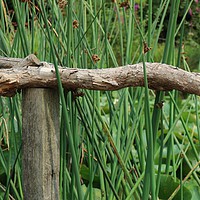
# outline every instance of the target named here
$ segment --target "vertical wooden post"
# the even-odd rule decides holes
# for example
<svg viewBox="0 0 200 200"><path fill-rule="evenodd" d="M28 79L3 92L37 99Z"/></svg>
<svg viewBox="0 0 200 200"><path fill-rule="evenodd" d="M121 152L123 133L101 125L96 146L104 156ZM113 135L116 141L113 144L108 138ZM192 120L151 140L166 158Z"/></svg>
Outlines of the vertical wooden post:
<svg viewBox="0 0 200 200"><path fill-rule="evenodd" d="M23 191L25 200L44 200L59 200L59 180L60 158L60 147L59 149L60 141L59 116L59 97L58 92L52 89L44 89L31 88L23 90L22 111L22 159Z"/></svg>

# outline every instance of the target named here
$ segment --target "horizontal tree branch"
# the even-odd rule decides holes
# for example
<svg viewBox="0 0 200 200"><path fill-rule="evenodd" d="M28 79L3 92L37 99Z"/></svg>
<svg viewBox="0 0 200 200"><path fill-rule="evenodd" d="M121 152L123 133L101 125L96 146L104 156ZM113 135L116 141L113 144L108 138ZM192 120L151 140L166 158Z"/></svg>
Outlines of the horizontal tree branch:
<svg viewBox="0 0 200 200"><path fill-rule="evenodd" d="M139 64L129 65L114 68L98 69L89 69L67 68L59 67L60 76L64 88L70 90L83 89L107 91L116 90L127 87L131 87L144 86L143 63L137 63ZM46 62L41 62L32 54L25 58L26 59L0 57L0 95L5 96L11 96L15 95L17 90L19 89L31 87L40 87L57 88L57 82L54 65ZM200 73L188 72L176 67L165 64L157 63L145 63L147 72L148 84L150 89L165 91L169 91L175 89L184 92L195 94L200 96Z"/></svg>

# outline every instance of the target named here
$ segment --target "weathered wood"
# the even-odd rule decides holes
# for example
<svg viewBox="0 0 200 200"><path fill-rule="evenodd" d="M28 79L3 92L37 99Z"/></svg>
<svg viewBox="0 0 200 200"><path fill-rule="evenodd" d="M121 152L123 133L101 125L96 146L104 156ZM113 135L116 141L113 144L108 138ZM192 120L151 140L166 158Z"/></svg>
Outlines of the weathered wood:
<svg viewBox="0 0 200 200"><path fill-rule="evenodd" d="M141 63L132 65L128 65L121 67L101 69L93 69L63 68L59 67L59 71L62 82L64 88L70 90L82 89L99 90L116 90L127 87L144 86L143 64ZM17 64L17 60L13 60L15 64L11 64L13 58L0 58L0 95L5 96L13 96L18 89L30 87L40 87L57 88L57 81L54 66L51 64L45 62L41 62L33 55L29 55L27 58L23 59ZM196 73L188 72L179 68L165 64L157 63L145 63L146 67L149 89L169 91L174 89L185 92L200 95L200 73ZM6 66L5 62L9 63ZM2 68L3 65L6 68ZM10 68L7 66L13 66Z"/></svg>
<svg viewBox="0 0 200 200"><path fill-rule="evenodd" d="M31 88L31 89L23 89L22 112L22 145L23 143L22 150L23 187L24 197L25 200L36 200L40 199L51 200L59 199L59 186L60 152L59 146L60 144L59 119L59 102L58 91L51 89L36 89Z"/></svg>

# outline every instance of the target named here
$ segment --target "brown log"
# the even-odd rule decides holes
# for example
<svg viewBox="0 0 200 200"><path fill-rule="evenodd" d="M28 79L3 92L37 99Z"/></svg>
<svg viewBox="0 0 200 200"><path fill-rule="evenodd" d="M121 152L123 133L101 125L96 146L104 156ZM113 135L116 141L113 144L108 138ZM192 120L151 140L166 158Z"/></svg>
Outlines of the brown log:
<svg viewBox="0 0 200 200"><path fill-rule="evenodd" d="M143 64L141 63L129 65L114 68L98 69L89 69L67 68L59 67L59 71L62 82L64 88L70 90L82 89L97 90L102 90L107 91L112 90L116 90L127 87L131 87L144 86ZM57 82L54 65L46 62L41 62L32 54L24 59L8 58L0 57L0 95L5 96L13 96L18 89L35 87L38 88L57 88ZM189 72L170 65L158 63L145 63L147 72L148 86L151 89L163 91L170 91L174 89L180 91L198 95L200 96L200 73Z"/></svg>

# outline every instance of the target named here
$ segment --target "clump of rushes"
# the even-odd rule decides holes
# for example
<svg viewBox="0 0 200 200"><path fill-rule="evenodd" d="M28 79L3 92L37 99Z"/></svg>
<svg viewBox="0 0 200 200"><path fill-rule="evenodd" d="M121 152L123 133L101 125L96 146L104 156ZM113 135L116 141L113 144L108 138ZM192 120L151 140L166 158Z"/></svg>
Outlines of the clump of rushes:
<svg viewBox="0 0 200 200"><path fill-rule="evenodd" d="M199 96L187 95L174 91L164 93L148 89L148 79L145 80L145 88L128 88L111 92L89 91L63 91L57 70L58 65L69 67L85 68L92 69L115 67L134 63L143 62L145 78L145 61L154 62L158 53L161 62L191 70L190 66L184 58L183 48L187 43L185 24L188 13L192 8L192 24L198 24L194 16L197 11L193 6L198 7L197 1L184 1L184 4L179 1L132 1L106 1L102 0L78 1L71 0L67 1L20 1L12 0L13 12L9 12L9 1L2 1L0 5L0 52L1 56L24 57L31 53L35 53L40 60L50 62L55 65L61 101L60 132L61 138L60 151L61 155L60 166L60 199L152 199L166 199L175 197L177 199L200 197L199 188L200 183L198 163L200 158L199 152L200 128L199 118L200 112ZM17 94L14 98L0 98L0 199L23 199L21 172L21 156L20 152L21 140L21 94ZM183 15L179 19L180 9ZM14 28L12 22L18 25ZM162 37L162 52L160 45ZM198 35L193 28L194 35Z"/></svg>

